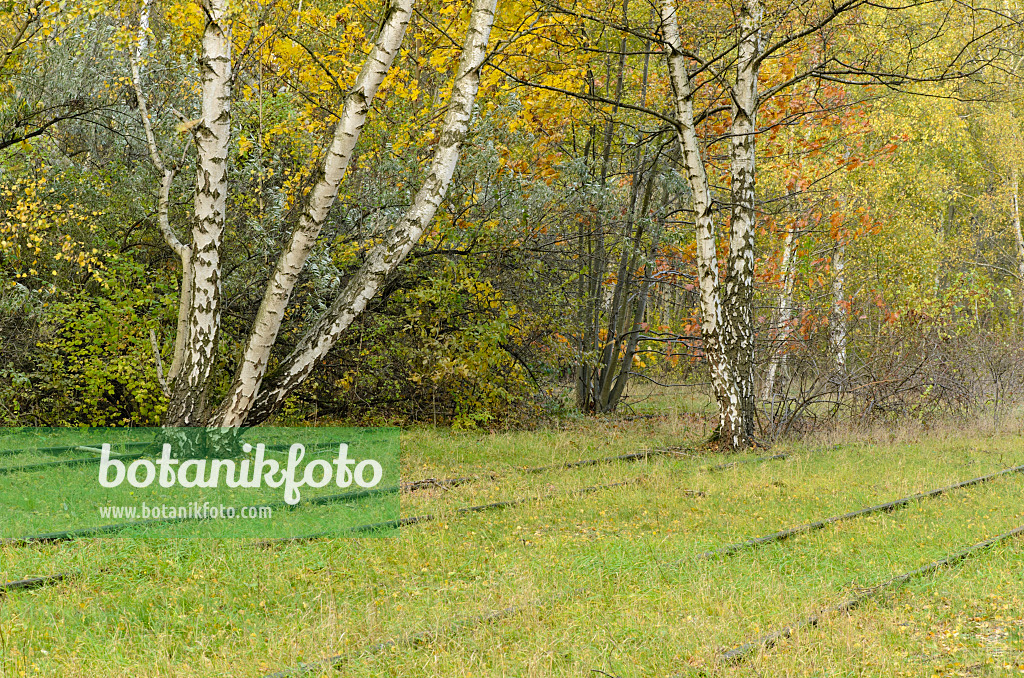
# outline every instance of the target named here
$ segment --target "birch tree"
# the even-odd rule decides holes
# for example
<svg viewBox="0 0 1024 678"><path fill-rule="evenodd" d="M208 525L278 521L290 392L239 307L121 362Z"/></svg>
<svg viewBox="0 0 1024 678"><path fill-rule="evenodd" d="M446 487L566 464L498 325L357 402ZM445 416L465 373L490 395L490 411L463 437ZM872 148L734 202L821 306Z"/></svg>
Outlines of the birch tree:
<svg viewBox="0 0 1024 678"><path fill-rule="evenodd" d="M329 308L309 329L273 374L267 375L271 355L297 282L337 195L377 91L393 64L413 12L413 0L394 0L387 5L385 17L367 59L346 96L329 146L303 202L300 218L278 259L229 390L221 402L213 406L207 402L221 321L220 312L221 251L226 215L228 149L232 93L231 12L228 0L201 0L206 22L202 39L200 62L202 86L200 117L179 126L193 135L197 168L191 232L186 242L177 236L169 222L167 212L167 187L177 171L162 160L153 135L138 69L139 53L133 61L133 77L152 162L161 175L158 222L166 243L182 259L181 309L174 360L166 379L171 401L164 425L233 427L258 424L273 414L327 352L416 244L448 190L470 122L495 12L496 0L475 0L440 135L427 176L406 213L366 255L365 260ZM140 30L139 52L145 48L145 29ZM148 18L148 0L141 15Z"/></svg>
<svg viewBox="0 0 1024 678"><path fill-rule="evenodd" d="M732 229L725 282L719 274L717 247L718 240L714 202L694 118L694 90L684 57L674 0L662 0L660 7L661 26L674 102L680 152L692 195L696 231L699 296L702 315L701 334L712 377L712 386L718 405L718 439L726 449L742 449L750 444L754 425L753 338L752 316L755 214L754 209L755 123L758 98L757 83L761 8L757 0L744 0L741 11L736 83L731 93L733 104L731 155Z"/></svg>
<svg viewBox="0 0 1024 678"><path fill-rule="evenodd" d="M1012 170L1011 194L1012 206L1012 228L1016 245L1016 249L1018 273L1018 283L1021 289L1021 307L1020 312L1022 324L1024 321L1024 234L1022 230L1019 203L1019 187L1018 172L1015 165Z"/></svg>
<svg viewBox="0 0 1024 678"><path fill-rule="evenodd" d="M807 79L836 82L851 86L880 84L897 91L924 82L956 81L977 73L990 62L984 47L1011 24L1000 17L965 34L943 64L921 61L916 42L937 40L935 17L915 14L914 7L882 8L861 0L816 4L773 14L769 27L764 27L760 0L742 0L735 5L733 42L712 44L713 56L707 57L685 49L680 36L676 1L661 0L659 8L661 33L670 77L680 155L692 196L697 245L697 261L702 319L701 332L719 412L717 438L724 449L741 449L753 443L756 414L754 382L754 287L756 199L756 167L757 111L762 102ZM724 273L719 273L716 218L722 218L707 177L716 169L704 144L728 142L729 174L728 206L729 234ZM760 92L760 67L810 39L816 41L802 67ZM731 116L725 135L702 140L696 124L725 111ZM951 3L936 7L936 14L952 22L965 13L976 18L975 10ZM856 28L862 15L870 11L883 28L877 36ZM704 110L695 117L695 99L699 88L716 89L703 97ZM900 42L909 24L915 37L907 46ZM879 49L881 43L894 47Z"/></svg>
<svg viewBox="0 0 1024 678"><path fill-rule="evenodd" d="M834 356L835 373L841 390L846 380L847 364L847 307L845 283L846 279L845 242L837 241L832 251L831 260L833 277L832 282L832 312L830 322L830 341Z"/></svg>
<svg viewBox="0 0 1024 678"><path fill-rule="evenodd" d="M737 49L736 80L731 95L733 106L730 136L731 182L731 224L728 266L724 289L724 307L728 360L734 364L739 398L738 415L721 430L731 448L745 448L753 439L756 416L756 405L754 383L754 329L753 314L755 246L755 178L756 116L759 101L758 96L762 10L758 0L742 0L739 10L739 44Z"/></svg>
<svg viewBox="0 0 1024 678"><path fill-rule="evenodd" d="M221 259L220 254L225 224L228 188L227 175L232 89L232 42L228 0L202 0L202 6L206 17L200 61L201 89L200 115L191 129L196 149L197 163L189 261L190 293L188 304L187 335L182 341L183 351L166 418L170 425L194 426L203 423L210 373L214 363L220 326Z"/></svg>
<svg viewBox="0 0 1024 678"><path fill-rule="evenodd" d="M794 288L796 279L795 248L797 237L797 220L792 220L786 230L781 260L782 286L778 296L778 305L772 324L776 332L774 346L771 351L761 394L762 400L768 401L774 409L775 388L777 375L780 369L785 367L787 344L792 329Z"/></svg>

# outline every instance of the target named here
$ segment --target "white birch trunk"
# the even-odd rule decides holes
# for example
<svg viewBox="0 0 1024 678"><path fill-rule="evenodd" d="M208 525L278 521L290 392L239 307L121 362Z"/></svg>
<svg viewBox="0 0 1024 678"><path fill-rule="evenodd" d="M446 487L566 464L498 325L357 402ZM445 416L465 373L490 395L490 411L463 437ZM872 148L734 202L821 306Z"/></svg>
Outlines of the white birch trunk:
<svg viewBox="0 0 1024 678"><path fill-rule="evenodd" d="M1012 170L1012 223L1016 244L1018 272L1018 281L1021 291L1022 308L1020 309L1022 323L1024 323L1024 234L1022 231L1018 194L1019 190L1017 170L1015 166Z"/></svg>
<svg viewBox="0 0 1024 678"><path fill-rule="evenodd" d="M830 324L831 343L835 354L835 368L840 384L845 383L845 377L847 369L847 310L845 300L845 244L837 243L832 254L833 281L832 286L833 303L832 320Z"/></svg>
<svg viewBox="0 0 1024 678"><path fill-rule="evenodd" d="M701 332L705 354L710 366L712 383L719 410L719 430L727 444L732 438L732 423L738 419L740 412L740 398L733 369L723 349L723 313L716 246L717 236L713 213L713 202L694 122L693 105L693 93L687 69L683 59L674 0L661 0L660 9L661 28L667 51L666 56L674 99L678 141L692 194L696 228L696 245L699 294L702 316Z"/></svg>
<svg viewBox="0 0 1024 678"><path fill-rule="evenodd" d="M202 0L206 21L202 42L200 69L202 85L200 119L194 130L198 158L190 259L191 279L191 302L188 315L188 335L164 424L172 426L203 425L207 382L216 356L216 344L220 327L221 262L220 253L226 214L228 148L230 133L231 69L231 37L228 0Z"/></svg>
<svg viewBox="0 0 1024 678"><path fill-rule="evenodd" d="M162 236L167 244L179 257L182 255L184 246L170 227L168 209L171 184L175 175L175 170L163 163L156 141L141 79L142 63L148 49L149 14L153 0L143 0L139 20L138 37L134 57L131 61L132 84L136 95L137 107L142 121L150 159L154 166L162 175L158 201L158 226Z"/></svg>
<svg viewBox="0 0 1024 678"><path fill-rule="evenodd" d="M174 350L172 361L167 374L168 385L173 384L179 374L184 356L189 334L189 320L191 312L192 291L191 247L185 246L181 255L182 272Z"/></svg>
<svg viewBox="0 0 1024 678"><path fill-rule="evenodd" d="M781 264L781 268L783 275L783 287L779 294L778 309L775 322L776 334L775 346L770 357L762 392L762 400L772 401L774 394L775 383L779 369L785 364L786 356L786 343L788 339L793 314L792 301L796 270L794 256L796 233L796 222L790 224L785 238Z"/></svg>
<svg viewBox="0 0 1024 678"><path fill-rule="evenodd" d="M263 421L275 411L292 391L305 380L317 362L324 357L339 337L376 294L386 279L404 259L425 230L446 193L457 165L462 143L467 135L479 84L480 70L486 57L489 36L494 19L496 0L475 0L451 97L429 173L410 207L400 221L388 234L384 242L370 250L363 265L348 283L325 315L305 334L296 347L258 393L251 408L244 417L245 424L252 425ZM239 414L232 411L232 420L237 420Z"/></svg>
<svg viewBox="0 0 1024 678"><path fill-rule="evenodd" d="M330 209L334 203L376 92L389 70L401 46L412 11L413 0L398 0L391 5L376 42L346 98L329 148L314 185L307 195L303 212L288 244L282 252L255 319L248 343L232 385L215 418L220 426L234 427L242 424L258 393L292 293Z"/></svg>
<svg viewBox="0 0 1024 678"><path fill-rule="evenodd" d="M182 279L172 363L167 373L165 386L173 383L179 373L188 337L188 321L191 304L191 247L184 245L169 224L169 195L177 170L164 164L157 145L142 83L142 64L148 50L149 17L153 0L143 0L139 19L138 38L134 57L131 61L132 82L136 96L138 110L142 121L151 162L162 175L158 198L157 217L159 230L166 243L182 262Z"/></svg>
<svg viewBox="0 0 1024 678"><path fill-rule="evenodd" d="M740 7L740 41L738 46L736 83L733 89L733 115L730 144L731 166L731 227L728 266L724 289L725 352L734 368L740 402L738 413L729 412L733 419L728 431L732 436L730 447L740 449L748 446L753 438L755 418L753 304L754 298L755 226L755 184L756 112L758 105L758 58L760 50L760 27L762 11L758 0L742 0Z"/></svg>
<svg viewBox="0 0 1024 678"><path fill-rule="evenodd" d="M136 49L135 60L136 64L141 64L142 59L148 51L148 36L150 25L149 19L150 17L150 10L153 0L143 0L139 18L138 39Z"/></svg>

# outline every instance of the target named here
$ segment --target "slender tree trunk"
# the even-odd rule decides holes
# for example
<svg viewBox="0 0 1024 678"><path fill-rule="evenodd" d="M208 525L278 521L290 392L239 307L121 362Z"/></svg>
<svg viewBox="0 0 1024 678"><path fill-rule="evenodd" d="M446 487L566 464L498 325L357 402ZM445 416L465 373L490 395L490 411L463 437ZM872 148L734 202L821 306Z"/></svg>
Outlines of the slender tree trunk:
<svg viewBox="0 0 1024 678"><path fill-rule="evenodd" d="M755 182L756 112L758 105L758 63L760 35L761 9L758 0L742 0L740 7L740 41L738 49L736 84L733 91L733 119L731 127L731 228L727 275L725 281L723 306L726 344L725 349L734 367L739 399L738 416L728 428L732 436L730 447L741 450L752 442L756 417L756 402L754 384L754 356L755 342L753 316L755 244Z"/></svg>
<svg viewBox="0 0 1024 678"><path fill-rule="evenodd" d="M386 279L405 258L421 236L447 192L458 161L462 143L467 135L479 84L480 71L486 56L489 36L494 19L496 0L474 0L471 16L452 94L430 170L411 206L397 225L388 234L384 242L369 251L363 264L336 299L329 310L303 337L274 373L266 378L244 420L246 425L254 425L267 419L310 373L315 365L330 349L338 338L373 298Z"/></svg>
<svg viewBox="0 0 1024 678"><path fill-rule="evenodd" d="M626 41L624 37L620 43L615 82L615 104L604 128L603 145L598 175L600 194L596 215L596 225L592 239L590 267L591 302L590 317L592 344L587 348L595 358L588 368L589 377L586 382L583 411L591 413L601 412L600 392L602 379L607 376L602 368L611 338L607 332L602 340L602 319L607 303L604 283L610 262L607 226L605 219L607 194L607 178L609 174L614 137L615 119L623 93ZM609 57L606 81L606 95L610 95L612 84L612 63Z"/></svg>
<svg viewBox="0 0 1024 678"><path fill-rule="evenodd" d="M142 0L142 4L139 19L139 24L137 33L138 37L135 54L135 61L133 65L139 67L148 50L149 45L150 15L150 10L154 0Z"/></svg>
<svg viewBox="0 0 1024 678"><path fill-rule="evenodd" d="M579 327L578 360L575 372L575 391L577 408L581 411L586 411L588 399L589 364L585 358L590 344L589 306L591 297L589 279L590 259L590 231L585 217L581 214L578 224L578 248L580 264L577 289L578 293L578 307L577 316ZM592 125L583 156L589 161L591 149L596 143L596 131ZM592 74L588 72L587 80L590 93L594 94Z"/></svg>
<svg viewBox="0 0 1024 678"><path fill-rule="evenodd" d="M718 405L719 422L718 436L724 449L735 449L745 444L745 428L742 424L742 414L739 389L733 357L725 349L725 334L721 286L718 267L717 236L714 213L714 203L693 120L693 93L683 57L674 0L663 0L659 8L662 21L662 33L668 48L667 55L676 111L677 131L682 158L693 199L693 208L696 232L697 283L699 291L701 317L700 334L711 371L712 386Z"/></svg>
<svg viewBox="0 0 1024 678"><path fill-rule="evenodd" d="M157 217L159 230L165 241L180 259L182 266L182 273L173 359L166 376L165 391L169 384L173 384L179 374L188 341L191 310L192 272L191 268L192 248L182 243L170 225L169 210L170 191L177 172L175 168L164 163L157 145L142 83L142 64L148 50L148 37L152 0L143 0L139 17L138 38L135 53L130 65L138 110L142 121L151 162L162 175L158 197Z"/></svg>
<svg viewBox="0 0 1024 678"><path fill-rule="evenodd" d="M837 243L832 253L832 263L833 273L832 290L833 300L832 319L830 325L830 335L832 346L835 356L835 370L841 387L845 383L847 367L847 312L845 296L845 244Z"/></svg>
<svg viewBox="0 0 1024 678"><path fill-rule="evenodd" d="M644 321L652 289L653 278L651 268L661 235L664 230L664 210L659 210L657 228L651 235L651 243L644 253L645 259L643 273L634 295L632 321L627 325L629 307L624 309L619 336L626 336L621 366L608 396L608 411L614 411L621 400L630 379L632 366L639 344L642 325ZM648 216L657 175L656 170L659 155L657 151L650 168L638 219L635 215L635 191L631 199L630 212L631 222L636 220L637 226L633 241L633 253L631 261L626 270L631 279L640 257L643 234L643 222ZM645 42L645 53L640 102L641 106L646 105L649 73L650 40ZM661 203L663 207L668 201L668 191L664 188ZM639 169L634 175L634 184L640 181ZM645 159L642 155L639 164L640 170L645 163ZM624 20L626 6L624 2Z"/></svg>
<svg viewBox="0 0 1024 678"><path fill-rule="evenodd" d="M633 273L635 269L643 235L642 221L637 218L638 196L644 183L644 168L646 157L638 146L624 223L619 239L619 259L611 301L608 308L605 340L597 364L600 375L595 394L597 412L613 412L617 406L618 400L612 398L613 387L620 369L628 370L630 366L624 362L620 365L627 331L627 322L633 315L631 308L635 292ZM640 208L641 216L646 212L650 197L651 179L648 179L643 204Z"/></svg>
<svg viewBox="0 0 1024 678"><path fill-rule="evenodd" d="M412 0L396 0L390 7L376 42L347 96L330 145L315 182L306 197L304 209L288 244L281 254L256 316L247 346L231 387L213 419L221 426L232 427L241 425L254 401L267 370L271 352L277 338L291 295L335 199L377 90L387 74L402 43L412 11Z"/></svg>
<svg viewBox="0 0 1024 678"><path fill-rule="evenodd" d="M1012 224L1016 243L1018 272L1018 282L1021 292L1021 322L1024 326L1024 234L1022 230L1018 195L1019 191L1017 167L1013 167L1012 172Z"/></svg>
<svg viewBox="0 0 1024 678"><path fill-rule="evenodd" d="M652 235L642 278L637 291L630 328L623 352L622 364L609 397L612 411L621 399L629 380L632 366L638 347L642 324L644 320L651 292L653 280L651 269L654 254L657 249L660 237L664 230L664 212L662 212L657 223L657 229ZM642 216L647 214L654 181L653 175L648 184L641 212ZM633 249L639 253L640 241L643 233L638 229ZM662 206L668 202L667 189L663 194Z"/></svg>
<svg viewBox="0 0 1024 678"><path fill-rule="evenodd" d="M205 424L206 394L210 374L216 358L216 348L220 325L221 262L220 253L226 214L228 149L230 133L231 69L231 37L228 0L203 0L202 4L206 18L200 61L201 87L201 116L193 130L198 156L190 261L191 285L187 338L164 425L188 426Z"/></svg>
<svg viewBox="0 0 1024 678"><path fill-rule="evenodd" d="M585 325L581 330L584 339L577 369L576 396L577 407L583 412L595 413L604 411L601 395L602 385L609 376L603 366L607 364L609 344L614 339L610 331L601 339L601 320L606 304L603 284L609 263L608 247L604 230L605 194L614 138L614 119L623 94L627 41L623 37L620 41L615 80L614 104L611 115L604 125L598 180L601 196L596 214L596 222L592 233L587 235L587 296L584 301L585 311ZM612 79L612 66L609 60L606 91L610 94ZM588 71L588 84L593 95L594 91L593 76ZM623 7L624 17L628 9L628 0L624 0Z"/></svg>
<svg viewBox="0 0 1024 678"><path fill-rule="evenodd" d="M781 267L783 278L783 285L778 297L778 308L773 325L776 329L775 346L771 353L762 392L762 400L771 402L774 396L775 383L779 369L785 365L786 357L786 343L788 339L793 312L792 305L792 299L796 273L794 250L796 235L796 222L792 222L787 229L782 256Z"/></svg>
<svg viewBox="0 0 1024 678"><path fill-rule="evenodd" d="M191 247L186 246L182 250L181 255L182 271L175 339L174 351L171 364L168 370L167 376L168 384L173 384L179 375L189 337L189 320L191 313L192 292Z"/></svg>
<svg viewBox="0 0 1024 678"><path fill-rule="evenodd" d="M678 142L691 191L695 216L697 267L700 304L702 313L701 332L706 359L710 367L712 386L717 401L719 418L718 435L724 446L729 448L743 429L735 425L741 420L740 397L735 372L723 345L723 314L716 244L717 236L713 212L714 207L694 122L692 88L683 58L674 0L661 0L660 13L662 32L667 49L666 55L674 100Z"/></svg>
<svg viewBox="0 0 1024 678"><path fill-rule="evenodd" d="M646 275L638 279L634 273L639 267L641 258L648 259L650 251L643 246L645 219L649 209L655 180L653 165L646 173L648 179L644 180L644 167L647 161L646 155L638 152L631 187L625 222L620 239L619 252L619 264L609 312L605 343L597 367L601 376L596 391L596 412L615 412L623 393L636 351L639 328L646 305L649 286Z"/></svg>

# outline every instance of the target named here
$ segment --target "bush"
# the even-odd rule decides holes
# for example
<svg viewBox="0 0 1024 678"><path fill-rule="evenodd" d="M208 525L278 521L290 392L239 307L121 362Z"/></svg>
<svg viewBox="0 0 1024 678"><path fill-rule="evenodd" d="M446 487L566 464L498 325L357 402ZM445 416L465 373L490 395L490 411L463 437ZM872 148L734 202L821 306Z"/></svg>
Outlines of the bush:
<svg viewBox="0 0 1024 678"><path fill-rule="evenodd" d="M142 267L128 260L113 259L103 285L94 282L73 293L27 293L35 304L8 305L3 323L21 327L19 340L23 342L18 360L3 364L20 365L20 369L1 375L0 390L5 391L15 406L5 415L11 424L24 422L54 426L138 426L157 425L167 405L157 380L148 329L157 325L153 312L168 305L153 285L144 283Z"/></svg>

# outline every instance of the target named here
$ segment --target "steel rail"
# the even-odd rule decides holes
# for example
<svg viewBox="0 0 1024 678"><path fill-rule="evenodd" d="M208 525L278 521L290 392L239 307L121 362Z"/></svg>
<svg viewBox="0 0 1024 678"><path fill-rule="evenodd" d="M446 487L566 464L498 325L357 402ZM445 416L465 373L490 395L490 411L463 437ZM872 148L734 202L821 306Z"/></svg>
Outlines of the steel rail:
<svg viewBox="0 0 1024 678"><path fill-rule="evenodd" d="M823 529L833 524L883 512L892 512L906 507L921 500L937 497L955 490L978 485L1009 475L1024 472L1024 465L1007 468L994 473L883 503L782 530L758 537L745 540L662 564L663 567L674 567L692 560L702 560L729 555L745 550L756 548L783 541L795 536Z"/></svg>
<svg viewBox="0 0 1024 678"><path fill-rule="evenodd" d="M851 612L867 600L876 596L883 591L898 588L913 580L933 573L940 569L951 567L997 544L1024 534L1024 526L1020 526L940 559L914 570L891 578L869 587L867 591L771 633L723 652L720 657L727 662L737 663L743 661L756 651L768 649L789 638L801 627L817 626L827 617L834 614Z"/></svg>
<svg viewBox="0 0 1024 678"><path fill-rule="evenodd" d="M897 510L923 499L936 497L956 489L976 486L1003 476L1024 471L1024 464L951 485L843 514L797 527L779 531L765 536L736 543L659 565L665 567L677 566L693 559L700 560L783 541L795 535L819 529L842 520L849 520L879 512ZM262 678L284 678L332 668L357 656L374 653L393 646L414 644L428 640L439 635L437 631L420 631L369 646L354 655L338 655L308 664L304 664L267 675ZM953 564L982 549L1024 532L1022 527L975 545L963 551L883 583L888 588L896 582L904 583L912 578L931 572L946 564ZM468 625L477 625L506 618L523 610L559 600L586 589L575 589L475 617L449 626L446 630L457 630ZM778 638L787 637L796 626L792 626L736 649L748 648L760 641L777 642ZM873 591L862 596L849 609L878 592ZM849 605L852 601L847 601L834 609Z"/></svg>

